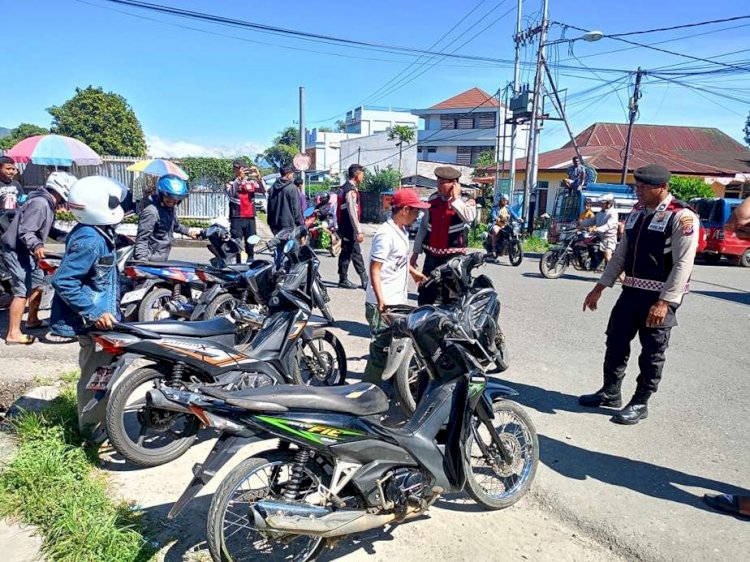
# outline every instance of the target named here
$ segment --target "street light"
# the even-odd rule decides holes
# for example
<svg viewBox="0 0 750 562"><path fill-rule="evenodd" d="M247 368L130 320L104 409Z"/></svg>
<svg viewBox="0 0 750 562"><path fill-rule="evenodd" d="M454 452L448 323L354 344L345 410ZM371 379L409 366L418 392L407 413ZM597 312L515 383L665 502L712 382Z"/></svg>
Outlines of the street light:
<svg viewBox="0 0 750 562"><path fill-rule="evenodd" d="M583 40L587 42L594 42L598 41L604 37L604 33L598 30L594 30L586 33L582 36L570 39L565 38L547 42L544 43L545 46L558 44L565 43L572 43L576 41Z"/></svg>

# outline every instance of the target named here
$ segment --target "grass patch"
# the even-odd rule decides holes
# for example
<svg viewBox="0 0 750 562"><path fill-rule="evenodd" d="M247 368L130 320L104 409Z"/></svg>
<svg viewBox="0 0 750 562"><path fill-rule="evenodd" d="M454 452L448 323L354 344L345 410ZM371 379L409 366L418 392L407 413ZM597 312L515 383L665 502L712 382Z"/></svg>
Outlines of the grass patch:
<svg viewBox="0 0 750 562"><path fill-rule="evenodd" d="M545 240L537 236L533 236L523 240L523 248L524 252L539 253L544 253L550 248L550 244Z"/></svg>
<svg viewBox="0 0 750 562"><path fill-rule="evenodd" d="M67 384L76 383L78 380L81 372L77 370L73 370L56 377L42 375L34 377L37 385L44 386L53 386L57 381Z"/></svg>
<svg viewBox="0 0 750 562"><path fill-rule="evenodd" d="M154 551L141 533L139 515L131 511L125 502L115 503L108 497L106 479L95 467L97 458L95 449L86 446L78 430L76 401L73 389L68 387L40 414L25 411L11 422L19 440L19 448L15 457L0 472L0 515L17 517L25 523L35 525L43 537L43 551L48 560L64 562L138 562L150 559Z"/></svg>

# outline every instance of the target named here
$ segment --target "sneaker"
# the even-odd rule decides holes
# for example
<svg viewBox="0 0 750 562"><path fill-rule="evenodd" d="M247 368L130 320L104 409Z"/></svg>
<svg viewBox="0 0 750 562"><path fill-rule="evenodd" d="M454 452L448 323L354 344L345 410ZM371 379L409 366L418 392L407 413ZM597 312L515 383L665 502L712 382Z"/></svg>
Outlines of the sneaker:
<svg viewBox="0 0 750 562"><path fill-rule="evenodd" d="M349 279L344 279L346 280L341 280L338 285L339 288L350 289L355 289L359 288L358 286L352 283Z"/></svg>

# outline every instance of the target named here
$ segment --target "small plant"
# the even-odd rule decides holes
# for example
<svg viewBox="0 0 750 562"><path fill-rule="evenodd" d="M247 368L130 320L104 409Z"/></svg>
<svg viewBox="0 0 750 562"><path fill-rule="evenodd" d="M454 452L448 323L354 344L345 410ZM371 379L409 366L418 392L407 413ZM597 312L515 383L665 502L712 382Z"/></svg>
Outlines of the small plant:
<svg viewBox="0 0 750 562"><path fill-rule="evenodd" d="M474 227L469 230L469 247L476 248L483 248L483 241L482 234L488 232L489 226L485 223L480 223Z"/></svg>
<svg viewBox="0 0 750 562"><path fill-rule="evenodd" d="M533 236L526 239L522 241L524 252L535 253L543 253L549 249L550 245L547 241L537 236Z"/></svg>

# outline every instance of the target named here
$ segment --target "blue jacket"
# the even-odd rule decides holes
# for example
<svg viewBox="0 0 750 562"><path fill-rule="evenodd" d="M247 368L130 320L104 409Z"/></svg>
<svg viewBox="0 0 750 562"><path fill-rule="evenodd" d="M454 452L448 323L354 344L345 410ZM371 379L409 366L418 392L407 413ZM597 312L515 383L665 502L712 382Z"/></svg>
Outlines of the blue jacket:
<svg viewBox="0 0 750 562"><path fill-rule="evenodd" d="M103 313L108 312L120 320L119 299L119 278L114 240L114 232L106 227L97 227L77 224L67 237L65 253L52 282L55 292L51 308L50 329L54 334L70 337L86 333Z"/></svg>

